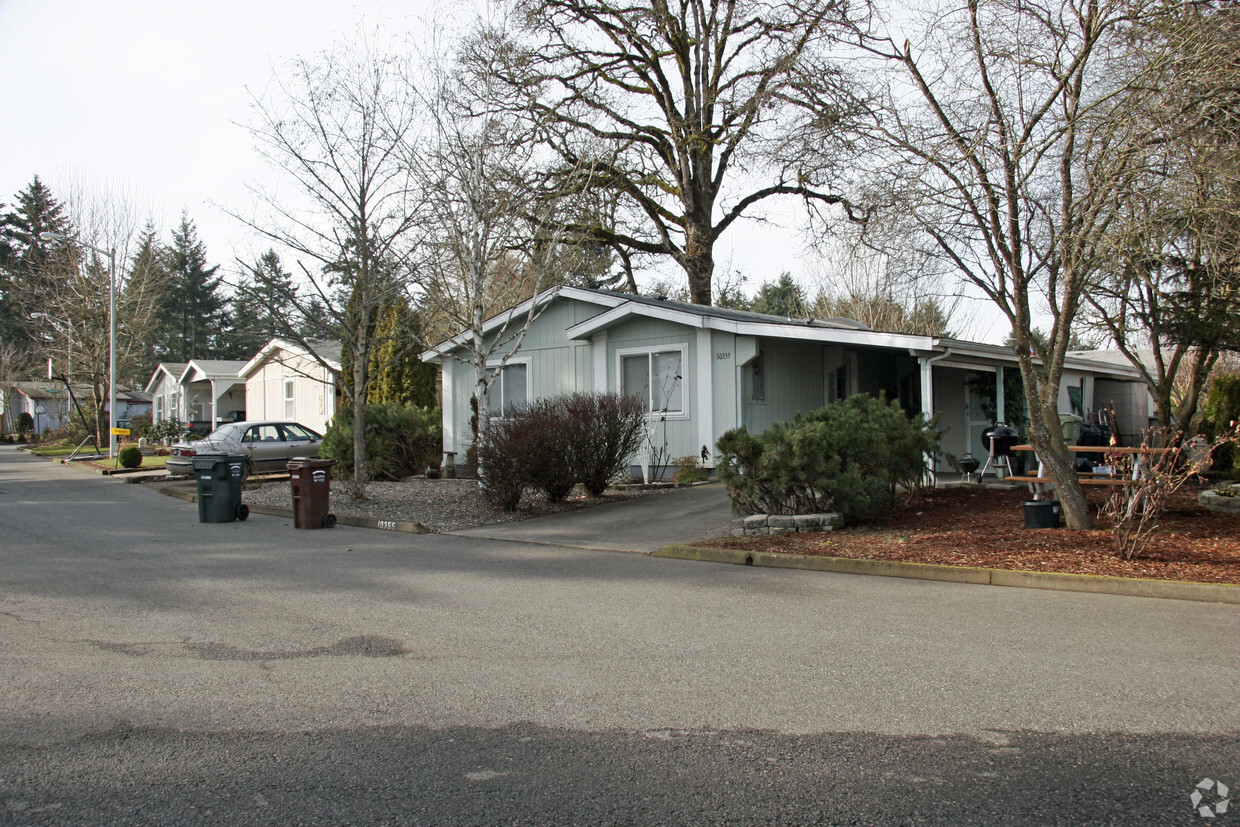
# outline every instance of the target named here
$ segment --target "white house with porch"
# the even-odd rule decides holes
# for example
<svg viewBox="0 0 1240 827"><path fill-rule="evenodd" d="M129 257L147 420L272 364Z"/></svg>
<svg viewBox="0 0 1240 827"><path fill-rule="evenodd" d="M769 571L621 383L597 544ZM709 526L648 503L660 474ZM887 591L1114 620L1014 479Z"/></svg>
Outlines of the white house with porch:
<svg viewBox="0 0 1240 827"><path fill-rule="evenodd" d="M608 391L640 396L646 402L654 438L666 446L665 457L699 456L706 449L705 467L714 468L716 441L726 431L744 424L752 433L857 393L884 394L910 412L938 416L946 456L985 455L981 432L992 424L969 378L983 373L996 376L995 420L1004 421L1003 372L1018 369L1014 352L1007 347L936 337L876 331L849 319L796 319L582 288L565 287L548 290L485 323L487 336L502 340L531 313L537 314L518 350L500 345L493 367L509 356L492 391L491 410L500 415L511 404L578 391ZM1060 411L1083 416L1106 407L1134 404L1145 397L1126 388L1140 379L1132 367L1072 356L1066 361L1060 395ZM471 444L470 401L474 389L473 368L468 361L469 333L463 333L422 354L422 359L443 364L443 451L463 456ZM953 470L944 456L938 457L936 471Z"/></svg>

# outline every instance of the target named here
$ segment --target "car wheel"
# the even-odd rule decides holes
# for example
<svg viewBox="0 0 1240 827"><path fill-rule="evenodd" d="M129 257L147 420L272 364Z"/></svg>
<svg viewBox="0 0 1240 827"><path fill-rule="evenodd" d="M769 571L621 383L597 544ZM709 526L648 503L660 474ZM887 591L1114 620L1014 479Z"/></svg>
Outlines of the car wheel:
<svg viewBox="0 0 1240 827"><path fill-rule="evenodd" d="M242 503L237 506L236 513L236 518L241 521L244 521L248 518L250 511L246 504Z"/></svg>

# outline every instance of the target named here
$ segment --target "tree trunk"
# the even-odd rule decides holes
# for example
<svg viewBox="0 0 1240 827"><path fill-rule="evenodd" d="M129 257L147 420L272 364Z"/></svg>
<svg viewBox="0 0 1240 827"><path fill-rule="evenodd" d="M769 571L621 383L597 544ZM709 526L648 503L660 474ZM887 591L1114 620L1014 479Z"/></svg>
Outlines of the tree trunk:
<svg viewBox="0 0 1240 827"><path fill-rule="evenodd" d="M353 367L353 445L354 470L353 474L354 496L359 499L364 499L368 478L369 464L365 436L369 353L365 339L365 325L361 324L355 341Z"/></svg>
<svg viewBox="0 0 1240 827"><path fill-rule="evenodd" d="M687 275L691 302L695 304L710 306L713 302L712 285L714 264L713 255L713 245L705 239L703 233L691 229L686 238L685 249L680 258L680 262Z"/></svg>
<svg viewBox="0 0 1240 827"><path fill-rule="evenodd" d="M1026 394L1027 410L1030 422L1027 432L1028 438L1044 468L1045 476L1053 483L1068 530L1088 530L1093 528L1093 517L1085 498L1084 490L1073 466L1074 459L1066 444L1059 421L1058 408L1059 387L1056 375L1048 376L1036 370L1030 350L1027 335L1022 336L1017 332L1017 357Z"/></svg>

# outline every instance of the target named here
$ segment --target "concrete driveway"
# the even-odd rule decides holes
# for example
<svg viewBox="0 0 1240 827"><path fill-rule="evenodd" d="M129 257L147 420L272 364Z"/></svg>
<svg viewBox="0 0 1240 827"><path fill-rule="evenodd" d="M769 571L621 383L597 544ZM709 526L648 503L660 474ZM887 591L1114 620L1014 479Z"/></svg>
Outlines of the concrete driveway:
<svg viewBox="0 0 1240 827"><path fill-rule="evenodd" d="M732 519L726 489L718 482L659 492L630 500L511 523L479 527L451 533L457 536L598 550L625 551L648 553L670 543L687 543L728 533Z"/></svg>

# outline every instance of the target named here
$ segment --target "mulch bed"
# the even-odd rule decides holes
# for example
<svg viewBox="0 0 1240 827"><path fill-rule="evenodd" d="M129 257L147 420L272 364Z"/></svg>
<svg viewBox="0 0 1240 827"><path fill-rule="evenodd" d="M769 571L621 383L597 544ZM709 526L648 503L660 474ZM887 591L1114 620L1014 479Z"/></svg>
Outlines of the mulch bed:
<svg viewBox="0 0 1240 827"><path fill-rule="evenodd" d="M1185 488L1175 494L1142 558L1126 562L1116 554L1106 519L1096 517L1096 530L1025 529L1021 500L1028 499L1028 492L967 487L936 489L922 498L901 504L889 514L871 524L824 533L724 538L709 542L713 545L776 552L992 568L1196 582L1240 584L1240 516L1210 512L1196 504L1198 490ZM1098 491L1086 491L1096 515L1108 496Z"/></svg>

